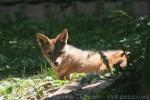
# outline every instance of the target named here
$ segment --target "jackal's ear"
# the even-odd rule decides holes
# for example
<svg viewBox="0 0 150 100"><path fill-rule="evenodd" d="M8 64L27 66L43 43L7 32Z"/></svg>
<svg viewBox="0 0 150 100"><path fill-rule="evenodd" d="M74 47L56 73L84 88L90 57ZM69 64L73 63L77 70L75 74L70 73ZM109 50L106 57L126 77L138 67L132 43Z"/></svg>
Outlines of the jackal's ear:
<svg viewBox="0 0 150 100"><path fill-rule="evenodd" d="M68 31L69 30L65 29L56 37L56 41L60 41L66 43L67 43L68 37Z"/></svg>
<svg viewBox="0 0 150 100"><path fill-rule="evenodd" d="M37 41L39 45L39 46L43 46L49 42L49 38L43 34L39 33L37 33L36 36Z"/></svg>

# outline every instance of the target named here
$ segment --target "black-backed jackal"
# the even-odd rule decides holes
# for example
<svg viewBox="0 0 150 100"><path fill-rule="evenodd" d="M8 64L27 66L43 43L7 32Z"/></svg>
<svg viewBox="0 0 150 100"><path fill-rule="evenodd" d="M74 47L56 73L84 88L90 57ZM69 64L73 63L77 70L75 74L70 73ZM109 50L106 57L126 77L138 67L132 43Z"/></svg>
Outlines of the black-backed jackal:
<svg viewBox="0 0 150 100"><path fill-rule="evenodd" d="M75 72L80 73L84 73L95 72L102 73L105 69L106 71L107 67L106 64L105 64L101 54L98 51L82 50L75 47L67 44L68 37L68 33L67 29L64 29L61 33L56 36L56 38L51 39L44 35L40 33L37 33L36 36L37 41L41 49L41 51L43 55L51 66L53 70L55 70L57 74L58 79L62 79L65 77L68 79L70 79L70 74ZM109 66L112 69L114 64L118 64L123 68L127 65L127 61L126 54L121 50L113 50L109 51L105 51L101 52L107 57Z"/></svg>

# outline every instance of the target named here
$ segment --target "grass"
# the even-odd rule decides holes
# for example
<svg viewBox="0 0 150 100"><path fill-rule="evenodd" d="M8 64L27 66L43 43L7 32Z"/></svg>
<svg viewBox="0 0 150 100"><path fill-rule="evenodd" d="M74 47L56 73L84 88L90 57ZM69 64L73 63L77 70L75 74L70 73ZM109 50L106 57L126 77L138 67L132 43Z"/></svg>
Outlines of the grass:
<svg viewBox="0 0 150 100"><path fill-rule="evenodd" d="M38 76L34 76L26 78L25 77L23 78L18 78L10 77L4 80L0 81L0 95L6 99L7 100L18 100L23 99L23 100L31 97L34 96L37 98L41 98L45 95L48 90L57 88L65 84L70 83L66 80L54 80L51 76L39 75Z"/></svg>
<svg viewBox="0 0 150 100"><path fill-rule="evenodd" d="M27 91L34 90L38 98L42 97L43 90L38 89L39 91L35 91L38 87L40 83L50 80L51 82L50 88L56 87L68 83L68 81L60 81L56 79L55 71L54 73L49 65L42 56L39 48L36 42L35 33L39 32L44 33L50 37L55 37L57 33L61 32L64 28L68 28L69 32L69 43L83 49L109 50L110 49L122 49L131 52L129 60L129 64L125 70L128 75L134 77L139 77L133 79L138 84L141 70L144 59L143 56L145 48L144 49L145 41L146 37L150 34L150 25L149 18L145 16L143 17L133 17L127 14L126 12L118 10L106 15L100 17L96 16L86 16L80 15L72 16L65 20L61 21L48 19L44 19L39 21L34 21L22 16L20 12L16 12L13 16L2 16L0 22L0 42L1 46L0 51L0 96L10 100L14 97L14 99L18 99L18 97L23 98L27 98L30 94L25 95L24 93L27 93ZM122 87L119 82L116 86L109 88L112 89L117 88L112 92L123 90L126 94L131 92L126 88L132 86L128 85L127 87ZM107 90L102 93L97 93L100 95L104 95L113 93ZM76 74L75 77L79 77Z"/></svg>

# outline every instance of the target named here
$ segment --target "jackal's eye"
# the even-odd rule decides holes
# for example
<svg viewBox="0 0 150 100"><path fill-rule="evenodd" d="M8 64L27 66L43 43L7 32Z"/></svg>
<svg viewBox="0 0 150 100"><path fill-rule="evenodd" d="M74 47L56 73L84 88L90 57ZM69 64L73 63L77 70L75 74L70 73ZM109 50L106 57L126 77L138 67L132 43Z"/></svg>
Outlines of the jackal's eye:
<svg viewBox="0 0 150 100"><path fill-rule="evenodd" d="M61 54L63 52L59 51L58 50L58 54Z"/></svg>
<svg viewBox="0 0 150 100"><path fill-rule="evenodd" d="M52 55L52 52L46 52L50 55Z"/></svg>
<svg viewBox="0 0 150 100"><path fill-rule="evenodd" d="M65 53L62 51L58 51L58 55L59 54Z"/></svg>

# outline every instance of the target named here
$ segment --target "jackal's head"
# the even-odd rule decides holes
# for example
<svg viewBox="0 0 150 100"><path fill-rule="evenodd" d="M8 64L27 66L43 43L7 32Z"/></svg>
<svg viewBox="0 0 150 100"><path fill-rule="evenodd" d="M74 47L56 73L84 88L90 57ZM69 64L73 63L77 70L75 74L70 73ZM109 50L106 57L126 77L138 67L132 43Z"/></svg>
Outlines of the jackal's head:
<svg viewBox="0 0 150 100"><path fill-rule="evenodd" d="M63 50L66 45L67 45L68 33L67 29L65 29L60 33L55 37L56 38L51 39L44 35L40 33L37 33L36 36L37 41L41 49L41 51L43 55L51 65L52 67L56 67L60 65L61 65L62 59L61 55L65 54L64 53L64 51Z"/></svg>

